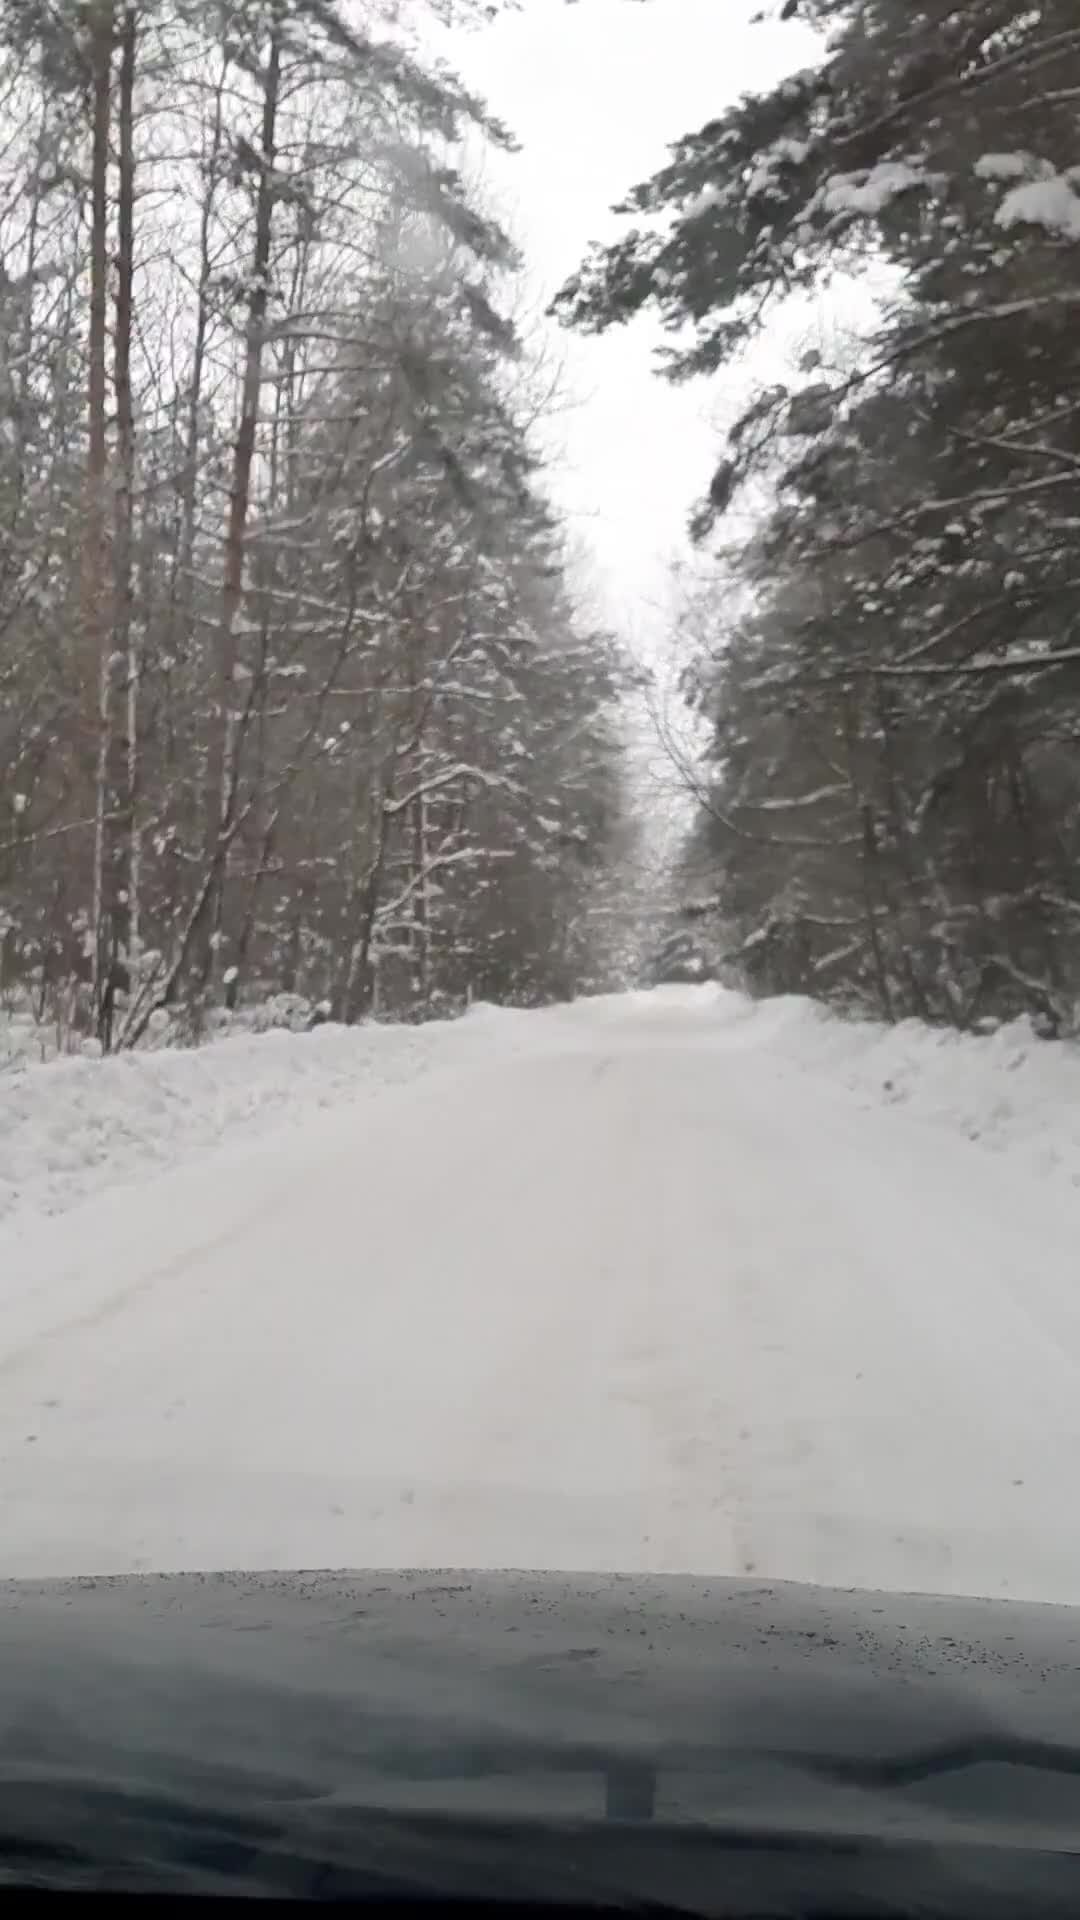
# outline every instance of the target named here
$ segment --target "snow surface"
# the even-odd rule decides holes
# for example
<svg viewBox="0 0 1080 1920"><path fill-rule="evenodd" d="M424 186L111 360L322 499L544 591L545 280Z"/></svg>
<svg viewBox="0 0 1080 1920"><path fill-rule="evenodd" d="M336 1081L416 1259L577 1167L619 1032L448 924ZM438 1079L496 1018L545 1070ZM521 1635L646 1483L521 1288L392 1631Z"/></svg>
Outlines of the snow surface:
<svg viewBox="0 0 1080 1920"><path fill-rule="evenodd" d="M1033 155L1026 151L990 152L983 155L975 162L974 172L978 178L990 181L1002 181L1028 178L1038 173L1038 164Z"/></svg>
<svg viewBox="0 0 1080 1920"><path fill-rule="evenodd" d="M0 1079L0 1219L59 1212L115 1183L177 1166L239 1140L250 1141L284 1125L304 1125L325 1106L362 1099L425 1071L435 1061L451 1062L461 1049L457 1026L371 1026L346 1029L324 1026L303 1034L280 1031L232 1036L201 1048L118 1054L110 1058L70 1057L35 1066L10 1066ZM486 1029L470 1023L468 1057L485 1048ZM505 1023L501 1043L509 1046L513 1015Z"/></svg>
<svg viewBox="0 0 1080 1920"><path fill-rule="evenodd" d="M901 195L928 185L928 177L922 169L902 160L880 161L870 168L829 176L820 192L820 204L826 213L852 213L860 215L877 215Z"/></svg>
<svg viewBox="0 0 1080 1920"><path fill-rule="evenodd" d="M685 987L525 1015L483 1009L452 1025L232 1039L202 1051L22 1069L0 1083L0 1164L21 1169L0 1246L0 1574L36 1576L149 1569L442 1566L732 1573L927 1590L1080 1601L1080 1539L1070 1520L1080 1426L1080 1059L1018 1027L980 1041L839 1023L797 1000L754 1004L718 989Z"/></svg>
<svg viewBox="0 0 1080 1920"><path fill-rule="evenodd" d="M1054 235L1070 241L1080 240L1080 196L1069 179L1061 174L1016 185L1002 200L995 214L997 223L1006 228L1021 225L1037 225Z"/></svg>

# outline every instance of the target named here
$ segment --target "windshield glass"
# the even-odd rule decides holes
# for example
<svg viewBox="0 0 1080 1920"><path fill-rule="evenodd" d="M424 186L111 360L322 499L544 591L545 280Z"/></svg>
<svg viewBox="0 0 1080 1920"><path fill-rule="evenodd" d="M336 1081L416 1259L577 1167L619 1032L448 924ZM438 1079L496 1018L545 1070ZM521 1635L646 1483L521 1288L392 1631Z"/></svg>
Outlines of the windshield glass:
<svg viewBox="0 0 1080 1920"><path fill-rule="evenodd" d="M716 1578L1073 1604L1080 1600L1080 1533L1063 1520L1080 1417L1080 1127L1076 552L1080 32L1072 5L902 0L522 0L257 0L234 11L178 0L19 1L0 20L0 1568L4 1579L310 1569L474 1569Z"/></svg>

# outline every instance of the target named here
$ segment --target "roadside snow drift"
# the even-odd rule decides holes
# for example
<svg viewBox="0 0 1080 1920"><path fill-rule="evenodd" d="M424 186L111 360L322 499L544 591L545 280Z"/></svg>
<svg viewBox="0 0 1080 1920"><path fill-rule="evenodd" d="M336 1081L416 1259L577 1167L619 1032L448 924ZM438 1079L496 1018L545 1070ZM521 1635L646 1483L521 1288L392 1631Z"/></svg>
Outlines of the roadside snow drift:
<svg viewBox="0 0 1080 1920"><path fill-rule="evenodd" d="M452 1026L231 1040L203 1053L25 1069L0 1084L9 1220L0 1245L0 1575L185 1568L440 1565L748 1574L944 1591L1080 1601L1080 1539L1070 1520L1080 1426L1080 1069L1072 1053L1018 1031L975 1042L836 1024L795 1001L757 1007L712 988L595 1001L534 1015L479 1012Z"/></svg>

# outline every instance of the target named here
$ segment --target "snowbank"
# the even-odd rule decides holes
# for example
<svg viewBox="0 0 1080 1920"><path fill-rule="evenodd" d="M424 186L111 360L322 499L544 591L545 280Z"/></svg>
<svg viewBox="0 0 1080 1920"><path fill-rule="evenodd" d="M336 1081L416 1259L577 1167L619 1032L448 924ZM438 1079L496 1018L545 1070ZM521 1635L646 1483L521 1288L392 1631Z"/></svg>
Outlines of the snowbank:
<svg viewBox="0 0 1080 1920"><path fill-rule="evenodd" d="M0 1215L56 1213L109 1186L202 1158L223 1145L285 1127L301 1127L319 1110L364 1099L458 1057L463 1045L471 1052L486 1050L488 1027L479 1012L466 1022L344 1028L327 1024L303 1035L284 1031L232 1036L198 1048L120 1054L107 1059L67 1056L42 1065L11 1064L0 1075Z"/></svg>
<svg viewBox="0 0 1080 1920"><path fill-rule="evenodd" d="M837 1019L810 1002L794 997L758 1003L745 1015L747 1044L760 1045L811 1072L826 1074L870 1105L902 1106L913 1116L949 1130L1038 1173L1063 1175L1073 1186L1080 1186L1080 1048L1073 1042L1042 1041L1025 1019L1010 1023L989 1036L967 1036L906 1021L894 1027Z"/></svg>
<svg viewBox="0 0 1080 1920"><path fill-rule="evenodd" d="M895 1026L839 1017L805 997L787 996L757 1001L714 985L663 988L589 1004L595 1009L606 1004L614 1017L632 1003L647 1017L650 1007L712 1008L718 1047L759 1052L777 1064L819 1077L855 1096L864 1107L892 1106L993 1152L1007 1153L1012 1164L1080 1186L1080 1044L1041 1040L1026 1019L1010 1023L988 1036L964 1035L908 1021Z"/></svg>
<svg viewBox="0 0 1080 1920"><path fill-rule="evenodd" d="M1039 1040L1024 1021L979 1039L927 1029L912 1021L893 1028L836 1018L808 1000L788 998L756 1002L714 986L657 989L533 1013L477 1006L465 1019L414 1026L320 1027L309 1033L242 1034L190 1051L171 1049L102 1059L65 1057L45 1065L13 1064L0 1074L0 1218L60 1212L100 1189L211 1155L221 1146L303 1124L319 1111L366 1098L425 1073L525 1051L594 1046L606 1012L623 1024L629 1011L643 1021L684 1008L698 1022L706 1009L711 1017L700 1031L720 1052L756 1050L775 1062L848 1090L863 1106L900 1106L916 1117L1080 1187L1080 1047Z"/></svg>

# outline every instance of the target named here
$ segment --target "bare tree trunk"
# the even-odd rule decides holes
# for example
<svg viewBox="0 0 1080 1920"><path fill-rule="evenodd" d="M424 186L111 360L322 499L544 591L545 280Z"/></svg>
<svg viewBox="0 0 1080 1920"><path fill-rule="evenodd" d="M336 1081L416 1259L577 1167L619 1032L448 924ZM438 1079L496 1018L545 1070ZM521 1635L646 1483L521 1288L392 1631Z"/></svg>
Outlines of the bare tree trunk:
<svg viewBox="0 0 1080 1920"><path fill-rule="evenodd" d="M88 450L82 564L83 683L86 694L85 732L87 740L97 739L94 779L94 845L91 920L93 1003L101 1032L100 1015L109 968L105 899L107 758L109 749L111 632L108 612L107 419L107 369L108 179L114 27L113 0L98 0L89 22L89 55L91 83L91 273L88 360Z"/></svg>
<svg viewBox="0 0 1080 1920"><path fill-rule="evenodd" d="M42 98L33 172L29 182L26 239L26 267L16 361L19 398L19 426L16 450L17 464L7 518L8 541L0 570L5 587L16 577L19 565L19 548L14 536L25 505L28 481L27 462L27 431L32 408L35 299L38 288L38 247L44 194L42 184L46 174L48 101Z"/></svg>
<svg viewBox="0 0 1080 1920"><path fill-rule="evenodd" d="M136 806L139 647L134 619L132 570L135 433L131 379L131 349L133 316L135 163L133 133L137 22L133 0L126 0L119 37L117 244L114 319L114 382L116 409L116 474L113 529L113 636L107 681L106 824L103 877L108 963L99 991L98 1030L105 1051L115 1043L116 992L130 989L138 926L140 850Z"/></svg>
<svg viewBox="0 0 1080 1920"><path fill-rule="evenodd" d="M428 817L427 790L420 781L413 807L413 852L414 872L418 882L414 905L415 932L417 957L417 988L420 1001L426 1011L430 1007L432 981L431 976L430 927L431 893L428 862Z"/></svg>
<svg viewBox="0 0 1080 1920"><path fill-rule="evenodd" d="M899 946L902 967L908 986L912 1010L919 1018L929 1019L930 1010L917 965L917 956L926 951L922 925L926 920L924 887L912 859L910 827L896 756L894 718L882 683L879 678L874 684L875 717L880 734L880 751L886 787L888 817L910 918L921 930L917 944L910 936L910 926L902 928Z"/></svg>
<svg viewBox="0 0 1080 1920"><path fill-rule="evenodd" d="M887 959L881 936L880 916L886 905L882 889L876 816L874 807L864 788L864 775L859 751L860 735L860 716L854 697L849 695L843 706L843 727L847 768L852 790L852 805L860 843L859 878L869 956L881 1014L887 1022L893 1023L896 1017Z"/></svg>
<svg viewBox="0 0 1080 1920"><path fill-rule="evenodd" d="M861 805L862 841L862 881L868 939L881 1012L885 1020L891 1023L896 1017L888 969L880 931L879 912L883 904L881 895L877 832L873 809L867 801Z"/></svg>
<svg viewBox="0 0 1080 1920"><path fill-rule="evenodd" d="M217 660L217 710L208 765L208 833L207 856L209 880L196 934L195 958L198 993L204 995L212 969L216 933L221 918L238 776L234 719L237 617L243 600L246 539L260 400L275 202L276 127L281 77L281 33L276 26L270 38L264 86L254 233L240 406L229 494Z"/></svg>
<svg viewBox="0 0 1080 1920"><path fill-rule="evenodd" d="M388 785L372 803L378 808L374 818L374 845L364 876L354 875L345 904L345 922L339 970L335 993L335 1017L348 1025L370 1011L375 987L375 972L373 962L373 941L388 852L390 818L386 803L392 792Z"/></svg>
<svg viewBox="0 0 1080 1920"><path fill-rule="evenodd" d="M215 89L203 200L200 214L199 273L191 368L184 434L184 466L181 523L172 588L173 626L190 603L195 544L203 384L210 322L210 293L213 271L211 233L224 141L224 89L230 61L225 53Z"/></svg>
<svg viewBox="0 0 1080 1920"><path fill-rule="evenodd" d="M204 428L203 411L205 375L211 335L213 261L213 224L223 171L222 160L225 147L224 98L231 63L228 48L223 45L213 95L202 165L203 181L199 222L198 261L189 379L175 398L175 430L179 444L178 500L165 623L165 641L157 665L166 660L165 674L170 679L178 662L202 651L205 635L192 621L201 457ZM192 741L192 764L174 736L176 705L167 690L164 703L168 744L167 757L190 790L194 833L207 840L215 814L213 806L206 808L205 738ZM204 816L200 818L200 791L203 796ZM149 618L144 599L144 620Z"/></svg>

